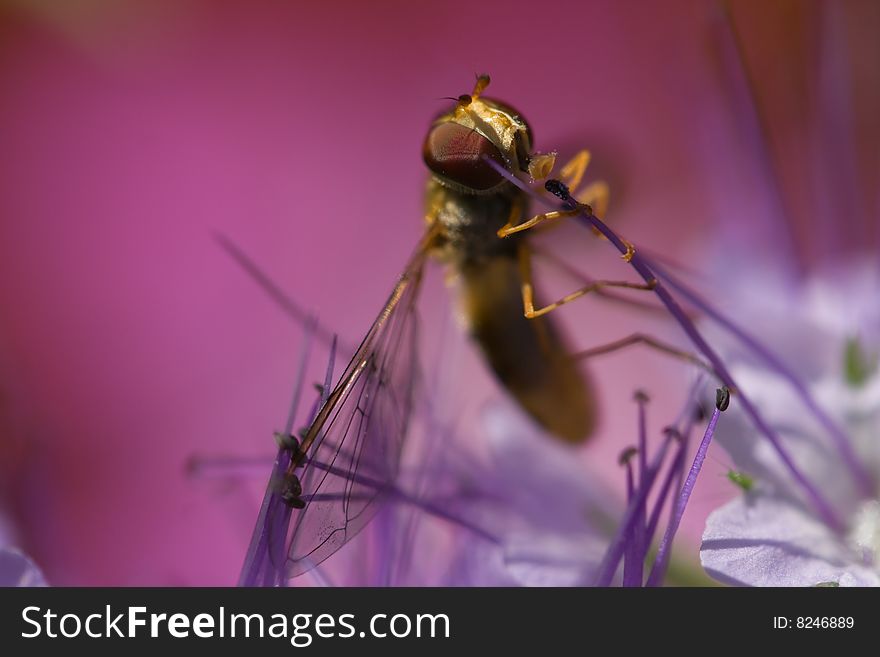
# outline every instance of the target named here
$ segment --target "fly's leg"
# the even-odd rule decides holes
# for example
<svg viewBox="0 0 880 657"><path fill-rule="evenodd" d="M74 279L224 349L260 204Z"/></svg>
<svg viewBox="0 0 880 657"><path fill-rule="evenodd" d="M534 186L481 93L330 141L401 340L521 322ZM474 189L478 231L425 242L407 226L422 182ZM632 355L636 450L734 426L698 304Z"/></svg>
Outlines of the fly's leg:
<svg viewBox="0 0 880 657"><path fill-rule="evenodd" d="M522 290L523 307L525 316L530 319L546 314L559 307L587 294L596 292L605 288L622 288L638 290L653 290L657 284L656 279L644 284L622 281L597 280L563 297L555 302L537 309L534 306L534 294L531 269L531 253L527 245L521 244L519 248L519 260Z"/></svg>
<svg viewBox="0 0 880 657"><path fill-rule="evenodd" d="M609 204L610 191L608 185L603 181L596 181L587 186L577 197L578 201L591 207L595 215L600 218L604 218Z"/></svg>
<svg viewBox="0 0 880 657"><path fill-rule="evenodd" d="M521 224L517 225L518 220L520 219L523 208L521 200L517 196L512 203L507 222L504 226L497 231L498 236L502 238L519 231L522 230Z"/></svg>
<svg viewBox="0 0 880 657"><path fill-rule="evenodd" d="M584 285L591 283L592 279L579 271L548 249L532 245L532 254L544 259L555 267L566 276ZM626 304L640 310L659 314L666 319L672 319L667 310L664 306L641 299L637 300L610 290L597 290L596 295L607 300ZM701 316L693 311L683 310L684 314L692 321L697 321Z"/></svg>
<svg viewBox="0 0 880 657"><path fill-rule="evenodd" d="M583 178L584 173L589 165L591 158L590 150L584 149L575 154L560 170L560 179L570 188L573 197Z"/></svg>
<svg viewBox="0 0 880 657"><path fill-rule="evenodd" d="M610 193L608 185L603 181L596 181L587 186L580 194L575 193L580 185L591 158L590 152L585 149L580 151L567 163L560 169L560 178L569 189L572 197L581 204L589 206L591 211L598 217L604 217L608 206ZM557 219L578 215L584 209L580 207L572 210L553 211L537 215L522 223L515 223L519 218L519 212L512 212L507 223L497 233L499 237L503 238L515 233L534 228L538 226Z"/></svg>
<svg viewBox="0 0 880 657"><path fill-rule="evenodd" d="M638 333L634 333L624 338L576 353L572 357L579 360L593 357L618 351L636 345L641 344L663 353L697 366L703 369L713 376L718 378L714 368L694 353L678 348L663 342L649 335Z"/></svg>
<svg viewBox="0 0 880 657"><path fill-rule="evenodd" d="M503 238L515 233L530 229L552 220L579 214L581 210L559 211L553 211L537 215L522 223L517 223L522 209L519 203L515 203L511 210L507 223L497 231L498 237ZM580 151L567 163L561 168L560 175L570 189L575 189L581 182L586 169L590 161L590 152L585 149ZM603 207L607 207L607 186L603 183L594 183L588 187L587 192L591 192L594 197L604 185L605 195ZM590 204L589 200L583 202Z"/></svg>
<svg viewBox="0 0 880 657"><path fill-rule="evenodd" d="M419 250L426 252L441 248L446 241L445 230L443 224L438 219L440 213L442 208L438 195L432 193L425 212L424 218L427 229L419 244Z"/></svg>
<svg viewBox="0 0 880 657"><path fill-rule="evenodd" d="M520 217L519 211L515 212L512 210L507 223L497 231L497 235L502 238L508 237L509 235L533 228L548 221L566 217L579 215L581 211L577 210L553 211L537 215L526 221L518 224L513 223Z"/></svg>
<svg viewBox="0 0 880 657"><path fill-rule="evenodd" d="M291 463L280 482L280 497L290 508L301 509L305 507L305 503L301 498L303 490L300 480L295 471L300 466L297 462L300 452L300 443L298 439L291 434L284 434L277 432L273 435L277 443L280 447L289 451L291 455Z"/></svg>
<svg viewBox="0 0 880 657"><path fill-rule="evenodd" d="M610 193L607 183L600 181L593 182L582 192L576 195L577 188L580 184L590 160L590 152L584 149L576 154L560 171L562 185L568 190L569 198L578 206L570 210L554 211L537 215L524 222L514 225L516 218L512 215L507 224L497 231L498 236L503 238L515 233L534 228L553 220L579 215L586 211L600 218L604 217L607 210ZM625 261L630 262L635 253L635 247L628 240L621 238L628 250L621 256ZM606 239L593 225L592 232L598 237Z"/></svg>
<svg viewBox="0 0 880 657"><path fill-rule="evenodd" d="M591 160L591 154L587 149L583 149L574 156L560 169L560 180L569 188L571 196L580 203L591 206L593 213L600 218L604 217L608 206L610 193L608 185L603 181L596 181L587 186L582 192L578 193L578 189L582 181L585 172Z"/></svg>

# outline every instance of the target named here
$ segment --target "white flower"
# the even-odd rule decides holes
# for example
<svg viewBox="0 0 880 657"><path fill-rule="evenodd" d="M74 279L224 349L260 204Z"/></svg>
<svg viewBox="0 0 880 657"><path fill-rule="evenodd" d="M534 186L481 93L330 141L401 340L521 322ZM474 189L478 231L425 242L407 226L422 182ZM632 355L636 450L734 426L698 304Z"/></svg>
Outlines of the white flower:
<svg viewBox="0 0 880 657"><path fill-rule="evenodd" d="M46 583L43 574L37 565L16 547L0 547L0 587L45 587Z"/></svg>
<svg viewBox="0 0 880 657"><path fill-rule="evenodd" d="M0 512L0 587L38 587L47 586L42 572L36 564L15 545L17 538L15 529L6 515Z"/></svg>
<svg viewBox="0 0 880 657"><path fill-rule="evenodd" d="M857 461L850 464L815 415L809 412L791 386L762 360L732 347L722 349L735 379L755 403L765 419L779 433L797 468L832 506L846 529L835 529L819 519L773 448L753 429L734 404L716 436L734 461L736 468L753 479L755 486L710 515L704 534L700 560L709 574L724 582L763 586L812 586L820 584L880 586L880 457L880 382L874 357L880 344L880 275L875 265L855 264L844 270L824 272L799 289L779 292L759 283L761 277L737 279L743 309L737 317L791 368L816 402L847 435ZM856 468L863 469L871 483L867 489L859 485Z"/></svg>

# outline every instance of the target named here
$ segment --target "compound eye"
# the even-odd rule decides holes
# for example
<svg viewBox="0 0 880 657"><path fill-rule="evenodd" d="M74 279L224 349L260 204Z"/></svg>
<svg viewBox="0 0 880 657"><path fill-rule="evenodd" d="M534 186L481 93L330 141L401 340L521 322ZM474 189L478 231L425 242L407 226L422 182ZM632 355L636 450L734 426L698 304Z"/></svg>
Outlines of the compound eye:
<svg viewBox="0 0 880 657"><path fill-rule="evenodd" d="M506 168L507 166L499 150L490 140L473 130L453 122L439 124L432 128L423 144L423 157L426 164L433 173L465 188L477 191L489 190L502 182L505 178L486 161L487 158Z"/></svg>

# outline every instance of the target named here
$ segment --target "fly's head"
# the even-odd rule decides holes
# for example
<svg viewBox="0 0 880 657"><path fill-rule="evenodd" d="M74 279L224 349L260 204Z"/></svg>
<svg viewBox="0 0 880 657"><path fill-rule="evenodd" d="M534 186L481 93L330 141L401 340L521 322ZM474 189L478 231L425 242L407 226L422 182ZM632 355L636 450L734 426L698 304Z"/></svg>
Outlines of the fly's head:
<svg viewBox="0 0 880 657"><path fill-rule="evenodd" d="M471 94L458 97L455 107L438 117L431 126L423 146L423 159L434 177L440 184L460 192L477 195L494 193L507 184L507 180L490 162L499 166L514 174L519 171L527 173L535 180L545 178L553 168L555 154L536 154L532 152L533 137L530 126L514 108L502 102L483 97L482 92L489 83L489 76L479 76Z"/></svg>

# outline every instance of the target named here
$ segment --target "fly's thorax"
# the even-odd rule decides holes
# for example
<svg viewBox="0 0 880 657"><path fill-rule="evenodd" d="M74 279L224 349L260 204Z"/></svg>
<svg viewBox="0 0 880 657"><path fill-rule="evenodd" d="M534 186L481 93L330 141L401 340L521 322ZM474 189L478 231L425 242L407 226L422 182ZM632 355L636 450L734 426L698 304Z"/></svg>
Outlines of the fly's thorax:
<svg viewBox="0 0 880 657"><path fill-rule="evenodd" d="M528 200L522 192L511 185L502 188L495 193L486 195L476 195L459 192L440 183L433 177L428 181L426 197L426 215L430 223L439 225L433 255L443 262L461 266L499 255L511 255L516 253L519 235L502 238L496 232L507 223L515 207L520 215L528 208ZM515 218L515 224L521 220L521 216Z"/></svg>

